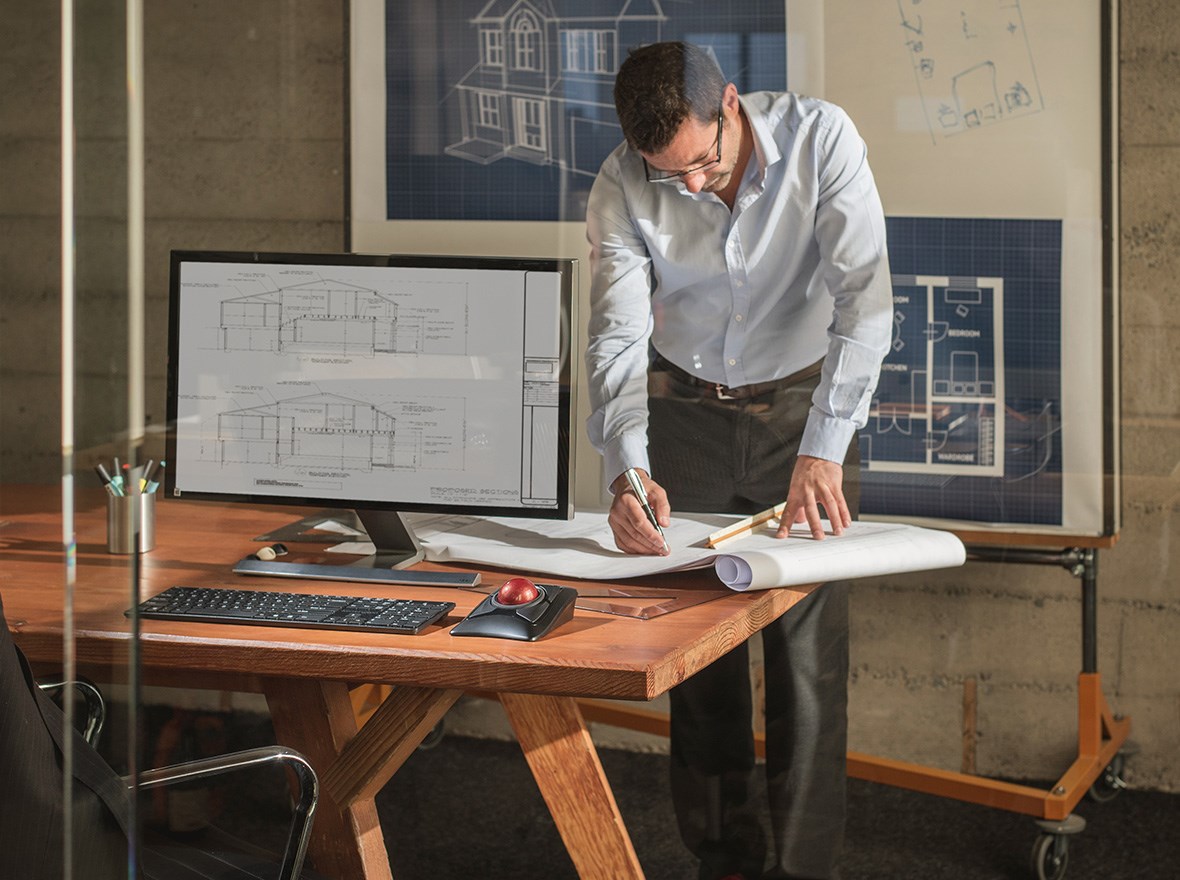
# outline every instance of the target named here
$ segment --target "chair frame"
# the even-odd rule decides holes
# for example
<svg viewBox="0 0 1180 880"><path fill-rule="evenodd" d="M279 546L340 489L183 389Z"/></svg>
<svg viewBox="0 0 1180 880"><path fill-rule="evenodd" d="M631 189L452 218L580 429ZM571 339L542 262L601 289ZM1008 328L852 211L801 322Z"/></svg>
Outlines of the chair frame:
<svg viewBox="0 0 1180 880"><path fill-rule="evenodd" d="M145 790L215 776L234 771L271 763L284 765L293 771L298 784L298 797L293 808L293 816L280 867L279 880L299 880L311 835L313 817L318 798L318 780L314 770L305 757L295 750L283 746L275 745L261 747L144 771L138 775L137 790ZM123 778L131 788L132 780L128 777Z"/></svg>
<svg viewBox="0 0 1180 880"><path fill-rule="evenodd" d="M295 777L298 794L278 876L279 880L298 880L302 870L311 836L313 817L318 800L319 786L315 771L305 757L296 750L274 744L139 772L138 779L122 777L130 791L147 790L216 776L235 771L267 764L279 764L290 769ZM80 692L86 702L87 716L82 734L88 745L95 746L106 718L105 700L97 687L85 679L65 680L38 680L38 686L47 693L56 695L71 687Z"/></svg>

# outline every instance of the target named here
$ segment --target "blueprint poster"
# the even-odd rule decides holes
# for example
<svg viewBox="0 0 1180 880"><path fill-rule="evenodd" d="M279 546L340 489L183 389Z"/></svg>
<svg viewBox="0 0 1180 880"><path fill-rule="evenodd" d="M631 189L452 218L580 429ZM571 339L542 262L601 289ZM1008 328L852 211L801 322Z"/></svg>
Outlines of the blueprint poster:
<svg viewBox="0 0 1180 880"><path fill-rule="evenodd" d="M1062 524L1061 369L1061 225L1059 221L891 217L887 222L894 300L894 334L867 422L859 437L862 460L862 512L868 514L1022 524Z"/></svg>
<svg viewBox="0 0 1180 880"><path fill-rule="evenodd" d="M680 38L712 49L725 75L743 92L764 89L782 90L786 84L785 4L780 0L755 0L739 3L645 0L451 0L445 3L410 3L388 0L385 17L385 97L386 220L583 220L585 200L602 160L623 139L613 109L612 91L615 74L629 47Z"/></svg>

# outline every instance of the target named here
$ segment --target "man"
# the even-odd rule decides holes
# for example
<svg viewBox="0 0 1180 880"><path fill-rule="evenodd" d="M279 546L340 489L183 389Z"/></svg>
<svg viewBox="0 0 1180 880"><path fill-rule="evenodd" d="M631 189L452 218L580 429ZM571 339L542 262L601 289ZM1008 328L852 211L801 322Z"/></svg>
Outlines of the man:
<svg viewBox="0 0 1180 880"><path fill-rule="evenodd" d="M619 69L613 97L626 141L605 160L589 196L587 219L592 274L590 336L586 355L593 411L588 426L614 496L609 519L619 549L644 555L668 552L621 474L636 467L659 523L669 525L671 510L752 513L786 500L778 537L796 522L823 539L822 509L838 537L855 514L856 495L843 473L857 466L855 431L863 425L892 329L892 300L882 210L860 137L848 117L834 105L790 93L740 95L703 50L683 43L659 43L632 52ZM755 777L747 648L743 645L671 691L672 788L682 838L701 861L700 877L835 877L845 818L846 687L848 664L847 586L828 583L763 631L766 677L766 781L775 853L768 873Z"/></svg>

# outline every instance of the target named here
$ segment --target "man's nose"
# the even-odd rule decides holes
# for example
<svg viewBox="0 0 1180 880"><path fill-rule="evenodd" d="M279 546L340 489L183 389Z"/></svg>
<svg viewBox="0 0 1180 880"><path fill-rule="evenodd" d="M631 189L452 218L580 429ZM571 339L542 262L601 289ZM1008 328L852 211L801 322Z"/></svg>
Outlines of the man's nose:
<svg viewBox="0 0 1180 880"><path fill-rule="evenodd" d="M696 193L700 191L707 181L707 172L703 171L697 171L681 175L682 181L686 189L691 193Z"/></svg>

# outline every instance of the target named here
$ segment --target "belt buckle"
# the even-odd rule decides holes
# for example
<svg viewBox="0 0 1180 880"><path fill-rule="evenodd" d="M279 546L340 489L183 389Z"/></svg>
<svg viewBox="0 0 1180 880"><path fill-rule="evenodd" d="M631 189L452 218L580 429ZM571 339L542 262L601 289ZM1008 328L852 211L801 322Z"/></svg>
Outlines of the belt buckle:
<svg viewBox="0 0 1180 880"><path fill-rule="evenodd" d="M732 400L737 399L736 397L727 393L728 388L720 383L714 383L713 387L718 400Z"/></svg>

